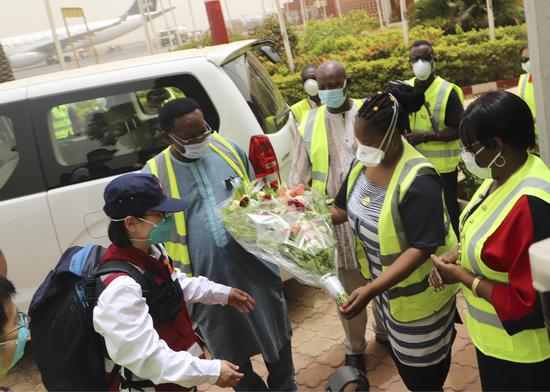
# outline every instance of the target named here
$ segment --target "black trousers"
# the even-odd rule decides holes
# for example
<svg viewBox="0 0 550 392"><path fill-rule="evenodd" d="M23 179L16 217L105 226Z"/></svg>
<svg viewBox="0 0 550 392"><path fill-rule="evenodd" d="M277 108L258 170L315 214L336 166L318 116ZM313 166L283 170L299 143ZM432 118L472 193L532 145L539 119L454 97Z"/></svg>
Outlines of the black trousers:
<svg viewBox="0 0 550 392"><path fill-rule="evenodd" d="M295 373L292 356L291 340L280 349L280 357L278 361L274 363L265 363L268 370L267 385L259 375L254 371L250 360L240 365L239 371L245 375L234 389L238 391L283 391L288 392L297 391L295 377Z"/></svg>
<svg viewBox="0 0 550 392"><path fill-rule="evenodd" d="M399 374L407 388L411 391L443 391L443 387L449 371L451 363L451 352L449 352L445 359L438 363L437 364L425 367L416 367L403 364L398 360L392 350L390 350L394 361L397 367Z"/></svg>
<svg viewBox="0 0 550 392"><path fill-rule="evenodd" d="M494 357L488 356L476 349L476 353L478 362L481 383L483 391L550 391L550 359L541 362L533 363L520 363L503 360Z"/></svg>
<svg viewBox="0 0 550 392"><path fill-rule="evenodd" d="M441 177L443 184L444 199L450 218L452 226L458 237L459 235L459 222L460 210L457 198L458 176L458 169L453 172L449 173L442 173Z"/></svg>

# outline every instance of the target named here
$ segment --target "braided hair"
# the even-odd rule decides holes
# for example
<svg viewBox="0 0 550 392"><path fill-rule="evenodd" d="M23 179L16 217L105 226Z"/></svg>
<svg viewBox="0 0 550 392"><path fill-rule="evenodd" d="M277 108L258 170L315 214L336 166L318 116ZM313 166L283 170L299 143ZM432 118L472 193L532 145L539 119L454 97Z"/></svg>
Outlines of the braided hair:
<svg viewBox="0 0 550 392"><path fill-rule="evenodd" d="M368 98L361 107L358 112L358 117L365 121L368 125L374 128L384 135L392 130L394 126L397 130L402 131L408 127L408 118L409 114L416 112L421 108L424 103L424 93L411 86L402 82L391 82L388 88L384 92L380 92ZM395 114L398 118L394 120Z"/></svg>

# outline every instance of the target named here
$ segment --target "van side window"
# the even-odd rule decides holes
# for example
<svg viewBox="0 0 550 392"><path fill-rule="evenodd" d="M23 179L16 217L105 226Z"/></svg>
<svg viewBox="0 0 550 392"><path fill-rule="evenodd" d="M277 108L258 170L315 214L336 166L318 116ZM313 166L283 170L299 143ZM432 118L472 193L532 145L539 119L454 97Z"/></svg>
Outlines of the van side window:
<svg viewBox="0 0 550 392"><path fill-rule="evenodd" d="M40 157L43 163L48 189L71 184L78 183L141 169L148 159L166 148L166 141L163 139L158 120L158 111L163 104L175 98L189 97L197 100L204 110L205 117L216 127L219 123L219 117L211 101L199 81L191 75L172 75L153 80L146 80L96 88L90 90L43 98L37 101L34 106L33 122L37 139L41 149Z"/></svg>
<svg viewBox="0 0 550 392"><path fill-rule="evenodd" d="M16 148L16 140L15 140L13 123L11 119L5 116L0 116L0 188L1 190L13 174L19 162L19 154Z"/></svg>
<svg viewBox="0 0 550 392"><path fill-rule="evenodd" d="M235 84L245 99L255 117L266 134L274 133L280 130L287 123L289 115L289 110L286 102L279 91L275 86L259 60L252 53L248 52L227 63L222 67Z"/></svg>

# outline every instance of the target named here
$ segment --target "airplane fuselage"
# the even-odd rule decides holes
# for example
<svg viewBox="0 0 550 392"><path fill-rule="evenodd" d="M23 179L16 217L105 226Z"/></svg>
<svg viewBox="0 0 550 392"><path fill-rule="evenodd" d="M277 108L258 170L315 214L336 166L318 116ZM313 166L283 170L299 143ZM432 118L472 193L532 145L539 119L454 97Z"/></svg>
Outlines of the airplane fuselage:
<svg viewBox="0 0 550 392"><path fill-rule="evenodd" d="M12 67L15 68L21 68L36 64L56 55L51 31L44 31L35 33L0 39L2 45ZM141 15L128 15L130 16L116 18L90 23L88 25L94 45L104 43L112 40L130 32L140 27L142 23ZM77 36L81 37L73 42L75 49L85 48L89 47L89 42L85 35L87 27L83 24L79 25L69 26L69 30L72 37ZM68 41L68 35L65 28L58 28L56 32L59 40L67 43L62 46L64 52L70 51L71 47ZM151 12L151 17L154 18L160 15L160 11Z"/></svg>

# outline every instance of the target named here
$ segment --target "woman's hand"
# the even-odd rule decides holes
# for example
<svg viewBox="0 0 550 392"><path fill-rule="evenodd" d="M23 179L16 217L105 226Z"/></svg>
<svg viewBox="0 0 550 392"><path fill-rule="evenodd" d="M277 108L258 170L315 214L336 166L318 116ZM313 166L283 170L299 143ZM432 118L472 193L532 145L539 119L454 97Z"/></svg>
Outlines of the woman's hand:
<svg viewBox="0 0 550 392"><path fill-rule="evenodd" d="M458 260L460 252L460 244L456 244L453 248L446 252L440 255L439 256L439 257L443 262L453 264L458 264L459 260Z"/></svg>
<svg viewBox="0 0 550 392"><path fill-rule="evenodd" d="M355 317L365 310L366 307L370 301L373 297L373 296L369 287L369 283L367 285L360 287L353 291L349 298L347 302L341 305L339 309L342 315L346 319L351 319Z"/></svg>
<svg viewBox="0 0 550 392"><path fill-rule="evenodd" d="M221 359L221 364L220 375L217 381L216 380L216 385L223 388L231 387L235 387L244 376L243 373L238 372L239 367L230 362Z"/></svg>
<svg viewBox="0 0 550 392"><path fill-rule="evenodd" d="M227 304L242 313L250 313L253 309L256 302L249 294L239 289L235 288L231 288L229 295Z"/></svg>
<svg viewBox="0 0 550 392"><path fill-rule="evenodd" d="M435 283L434 287L438 288L442 288L444 284L451 284L461 282L460 275L464 270L459 266L454 263L451 263L441 256L431 255L432 262L434 266L434 269L430 275L430 283L434 282Z"/></svg>
<svg viewBox="0 0 550 392"><path fill-rule="evenodd" d="M338 225L346 222L347 220L347 211L333 205L330 208L331 213L332 217L332 221L334 225Z"/></svg>

